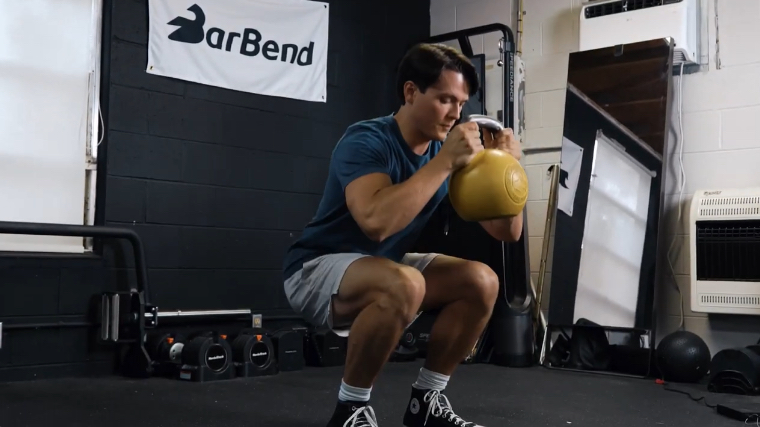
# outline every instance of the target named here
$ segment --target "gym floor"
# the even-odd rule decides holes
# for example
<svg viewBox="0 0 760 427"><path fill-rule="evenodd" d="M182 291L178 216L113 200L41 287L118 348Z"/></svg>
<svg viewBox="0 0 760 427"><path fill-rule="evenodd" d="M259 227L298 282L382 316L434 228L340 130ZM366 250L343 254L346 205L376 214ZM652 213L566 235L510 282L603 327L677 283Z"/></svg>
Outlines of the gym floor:
<svg viewBox="0 0 760 427"><path fill-rule="evenodd" d="M76 426L143 427L175 426L232 427L324 427L334 407L342 369L338 368L308 368L303 371L282 373L275 376L204 383L189 383L166 379L131 380L119 377L90 379L45 380L0 384L0 426L24 427L54 424L58 427ZM537 427L542 426L698 426L703 427L735 426L742 423L719 415L714 410L681 394L665 390L654 381L550 370L545 368L513 369L487 365L462 365L456 372L447 392L455 411L465 418L489 426ZM422 362L388 364L373 391L372 403L381 426L400 426L411 385Z"/></svg>

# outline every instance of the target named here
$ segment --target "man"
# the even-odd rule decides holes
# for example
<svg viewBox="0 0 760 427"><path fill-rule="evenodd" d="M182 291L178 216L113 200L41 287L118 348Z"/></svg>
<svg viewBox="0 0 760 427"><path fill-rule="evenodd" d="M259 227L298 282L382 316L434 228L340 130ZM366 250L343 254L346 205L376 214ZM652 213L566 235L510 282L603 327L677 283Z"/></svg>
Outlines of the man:
<svg viewBox="0 0 760 427"><path fill-rule="evenodd" d="M464 103L479 90L476 68L461 53L444 45L418 44L407 53L399 66L396 90L402 105L394 115L363 121L350 126L333 151L324 194L315 216L289 251L284 262L285 291L292 307L317 327L326 327L345 337L350 332L346 363L337 405L327 427L378 426L369 399L373 383L407 327L419 311L441 309L430 335L428 357L413 386L403 423L407 427L477 426L457 416L442 393L455 369L473 347L489 319L500 287L497 275L484 264L437 254L407 253L448 190L447 180L451 173L467 164L483 148L477 123L457 124ZM522 214L514 217L481 222L485 230L496 239L515 242L520 237L523 225ZM520 159L520 148L509 129L493 135L484 131L485 147L505 150Z"/></svg>

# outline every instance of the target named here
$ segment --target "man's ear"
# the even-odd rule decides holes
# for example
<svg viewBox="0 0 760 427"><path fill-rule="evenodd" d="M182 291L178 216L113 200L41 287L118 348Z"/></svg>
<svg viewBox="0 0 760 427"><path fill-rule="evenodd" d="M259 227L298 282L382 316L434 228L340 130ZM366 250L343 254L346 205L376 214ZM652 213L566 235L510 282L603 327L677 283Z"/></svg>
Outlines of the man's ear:
<svg viewBox="0 0 760 427"><path fill-rule="evenodd" d="M404 95L405 103L409 104L413 104L417 93L417 88L415 84L411 81L407 81L404 85Z"/></svg>

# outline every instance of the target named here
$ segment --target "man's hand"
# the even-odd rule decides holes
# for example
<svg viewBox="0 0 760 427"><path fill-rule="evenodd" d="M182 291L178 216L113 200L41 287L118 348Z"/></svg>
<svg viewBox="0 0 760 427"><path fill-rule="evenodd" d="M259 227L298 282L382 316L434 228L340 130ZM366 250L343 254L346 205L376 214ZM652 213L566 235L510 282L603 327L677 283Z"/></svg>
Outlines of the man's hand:
<svg viewBox="0 0 760 427"><path fill-rule="evenodd" d="M521 160L522 150L521 151L519 140L518 142L514 135L512 129L506 128L498 132L494 133L488 129L484 129L483 133L485 149L500 149L508 152L519 161Z"/></svg>
<svg viewBox="0 0 760 427"><path fill-rule="evenodd" d="M522 233L523 223L523 213L521 212L513 217L484 221L480 222L481 226L493 237L498 240L508 242L514 242L518 241ZM498 149L506 151L518 160L521 160L522 151L519 142L514 136L512 129L507 128L495 133L487 129L483 131L485 149Z"/></svg>
<svg viewBox="0 0 760 427"><path fill-rule="evenodd" d="M460 168L468 164L476 154L484 149L483 145L480 140L480 132L478 124L473 122L466 122L458 125L453 128L442 145L439 153L436 157L446 160L452 171Z"/></svg>

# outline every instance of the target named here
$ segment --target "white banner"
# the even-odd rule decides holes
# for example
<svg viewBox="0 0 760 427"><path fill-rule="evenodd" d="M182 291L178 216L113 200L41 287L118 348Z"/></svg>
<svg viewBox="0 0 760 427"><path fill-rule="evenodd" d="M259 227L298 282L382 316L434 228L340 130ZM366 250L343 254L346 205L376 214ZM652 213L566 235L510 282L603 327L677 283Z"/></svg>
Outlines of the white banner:
<svg viewBox="0 0 760 427"><path fill-rule="evenodd" d="M326 76L328 41L329 4L315 1L249 0L149 0L149 36L147 73L257 94L320 102L326 102L327 89Z"/></svg>

